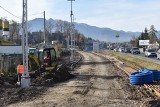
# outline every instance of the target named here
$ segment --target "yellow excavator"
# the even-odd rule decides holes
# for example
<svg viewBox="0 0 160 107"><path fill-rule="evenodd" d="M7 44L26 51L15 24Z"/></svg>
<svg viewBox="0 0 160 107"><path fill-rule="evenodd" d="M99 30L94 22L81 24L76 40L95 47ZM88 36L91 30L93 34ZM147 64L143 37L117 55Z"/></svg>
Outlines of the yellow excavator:
<svg viewBox="0 0 160 107"><path fill-rule="evenodd" d="M29 72L31 73L38 72L51 71L55 71L57 69L58 61L56 54L56 52L55 48L47 48L39 49L39 51L36 47L34 52L33 49L34 51L33 47L31 52L29 49Z"/></svg>

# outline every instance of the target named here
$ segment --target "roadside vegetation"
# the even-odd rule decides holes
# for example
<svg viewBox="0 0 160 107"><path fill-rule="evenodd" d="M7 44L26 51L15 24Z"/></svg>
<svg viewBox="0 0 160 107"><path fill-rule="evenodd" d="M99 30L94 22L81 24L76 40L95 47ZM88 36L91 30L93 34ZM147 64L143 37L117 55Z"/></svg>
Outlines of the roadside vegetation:
<svg viewBox="0 0 160 107"><path fill-rule="evenodd" d="M134 65L135 66L142 68L155 69L160 69L160 65L156 63L152 62L137 58L126 55L120 54L122 53L112 52L112 55L119 59L125 61L123 62L127 62Z"/></svg>

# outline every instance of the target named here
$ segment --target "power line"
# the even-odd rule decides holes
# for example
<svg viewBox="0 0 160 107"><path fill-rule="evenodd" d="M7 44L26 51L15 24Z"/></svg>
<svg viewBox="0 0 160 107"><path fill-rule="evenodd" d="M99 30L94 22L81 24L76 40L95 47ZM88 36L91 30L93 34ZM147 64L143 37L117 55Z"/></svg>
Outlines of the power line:
<svg viewBox="0 0 160 107"><path fill-rule="evenodd" d="M1 8L8 13L17 18L22 20L22 16L19 16L19 17L10 12L6 9L4 7L0 6L0 8ZM42 14L44 13L42 12L38 13L35 13L27 16L32 16Z"/></svg>
<svg viewBox="0 0 160 107"><path fill-rule="evenodd" d="M39 14L43 14L43 12L39 13L35 13L27 16L39 15Z"/></svg>
<svg viewBox="0 0 160 107"><path fill-rule="evenodd" d="M32 16L41 14L42 16L43 12L40 13L36 13L28 15L28 16ZM23 16L18 16L21 17Z"/></svg>
<svg viewBox="0 0 160 107"><path fill-rule="evenodd" d="M1 6L0 7L1 8L8 13L17 18L21 19L21 18L15 15L7 10Z"/></svg>

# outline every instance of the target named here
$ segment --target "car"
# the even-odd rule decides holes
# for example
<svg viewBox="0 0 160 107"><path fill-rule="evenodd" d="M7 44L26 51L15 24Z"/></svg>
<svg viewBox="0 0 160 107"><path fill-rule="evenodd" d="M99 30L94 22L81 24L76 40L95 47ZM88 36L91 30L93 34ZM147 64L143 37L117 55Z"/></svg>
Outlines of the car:
<svg viewBox="0 0 160 107"><path fill-rule="evenodd" d="M153 49L146 49L145 52L145 56L148 57L157 57L157 52Z"/></svg>
<svg viewBox="0 0 160 107"><path fill-rule="evenodd" d="M157 52L157 59L160 59L160 48Z"/></svg>
<svg viewBox="0 0 160 107"><path fill-rule="evenodd" d="M121 47L117 50L120 52L124 52L124 48L122 47Z"/></svg>
<svg viewBox="0 0 160 107"><path fill-rule="evenodd" d="M118 48L115 48L114 51L117 52L118 52Z"/></svg>
<svg viewBox="0 0 160 107"><path fill-rule="evenodd" d="M140 54L140 51L138 47L134 47L131 49L131 53L134 54Z"/></svg>
<svg viewBox="0 0 160 107"><path fill-rule="evenodd" d="M124 50L125 53L131 53L131 48L127 47L125 47Z"/></svg>

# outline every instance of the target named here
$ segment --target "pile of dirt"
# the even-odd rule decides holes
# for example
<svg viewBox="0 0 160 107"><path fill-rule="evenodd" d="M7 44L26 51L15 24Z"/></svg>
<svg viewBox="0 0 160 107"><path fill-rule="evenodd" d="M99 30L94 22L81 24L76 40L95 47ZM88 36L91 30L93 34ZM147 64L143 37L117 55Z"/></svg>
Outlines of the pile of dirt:
<svg viewBox="0 0 160 107"><path fill-rule="evenodd" d="M156 100L147 101L143 103L143 106L146 107L159 107L160 105L160 99L156 99Z"/></svg>
<svg viewBox="0 0 160 107"><path fill-rule="evenodd" d="M6 106L9 104L14 103L21 101L31 100L35 98L43 93L48 89L44 87L38 87L32 86L28 88L24 89L21 88L17 86L12 86L8 87L4 86L6 87L1 87L0 90L0 105L1 107Z"/></svg>
<svg viewBox="0 0 160 107"><path fill-rule="evenodd" d="M60 61L61 61L66 64L62 64L62 66L55 72L45 72L41 74L35 78L31 78L31 86L28 88L22 89L20 86L16 85L17 79L17 75L12 76L8 77L6 77L0 76L0 107L6 106L12 103L14 103L24 101L32 100L44 93L45 93L48 88L50 87L54 87L55 84L61 82L68 80L72 78L74 78L74 76L71 72L69 67L68 67L66 63L68 63L69 59L69 56L68 56L64 55L66 56L61 57ZM61 62L58 63L61 64Z"/></svg>

